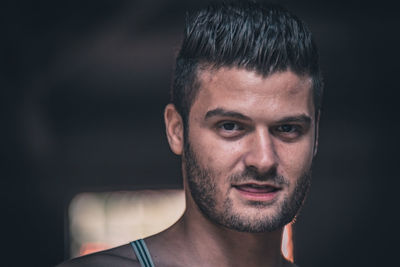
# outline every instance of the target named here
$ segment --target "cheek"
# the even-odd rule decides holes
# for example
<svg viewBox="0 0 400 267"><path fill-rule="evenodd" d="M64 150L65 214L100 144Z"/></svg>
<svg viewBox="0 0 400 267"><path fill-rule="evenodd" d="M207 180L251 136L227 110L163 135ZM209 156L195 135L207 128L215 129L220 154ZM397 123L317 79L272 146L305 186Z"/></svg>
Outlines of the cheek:
<svg viewBox="0 0 400 267"><path fill-rule="evenodd" d="M305 140L304 142L298 143L288 144L281 146L278 153L280 161L280 165L282 173L291 179L298 177L307 171L308 171L311 166L313 155L313 140Z"/></svg>
<svg viewBox="0 0 400 267"><path fill-rule="evenodd" d="M204 167L213 171L217 175L227 175L235 169L235 167L240 159L241 151L243 150L242 146L242 142L238 141L234 142L227 142L219 139L214 136L213 133L208 133L204 132L201 134L193 134L191 144L193 148L197 153L199 163Z"/></svg>

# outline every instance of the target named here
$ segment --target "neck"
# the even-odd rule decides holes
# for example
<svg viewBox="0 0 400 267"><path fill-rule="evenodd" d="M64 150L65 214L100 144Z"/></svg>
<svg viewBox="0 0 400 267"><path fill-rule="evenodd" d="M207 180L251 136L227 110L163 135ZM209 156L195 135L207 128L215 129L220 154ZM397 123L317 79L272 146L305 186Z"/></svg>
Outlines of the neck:
<svg viewBox="0 0 400 267"><path fill-rule="evenodd" d="M205 261L211 266L274 266L291 266L283 257L281 253L282 227L274 232L256 233L247 233L235 231L216 224L207 219L198 209L196 205L189 199L187 201L187 208L182 218L172 227L163 233L165 240L175 240L172 244L169 241L169 245L180 251L180 259L182 260L182 255L190 266L203 266Z"/></svg>

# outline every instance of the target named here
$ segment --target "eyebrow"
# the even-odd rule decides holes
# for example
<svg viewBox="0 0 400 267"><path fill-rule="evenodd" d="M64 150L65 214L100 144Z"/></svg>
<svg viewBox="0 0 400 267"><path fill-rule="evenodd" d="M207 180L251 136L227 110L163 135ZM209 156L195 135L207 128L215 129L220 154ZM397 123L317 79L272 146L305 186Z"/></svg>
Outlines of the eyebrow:
<svg viewBox="0 0 400 267"><path fill-rule="evenodd" d="M218 116L235 118L237 119L251 121L251 118L238 112L233 111L229 111L222 108L217 108L207 112L205 116L205 120ZM278 120L276 123L280 124L298 122L296 123L300 123L311 124L312 118L304 114L296 116L290 116L284 117Z"/></svg>
<svg viewBox="0 0 400 267"><path fill-rule="evenodd" d="M279 124L285 123L289 123L296 122L300 123L311 124L312 118L308 116L303 114L301 115L295 116L291 116L285 117L277 121L277 123L281 123Z"/></svg>
<svg viewBox="0 0 400 267"><path fill-rule="evenodd" d="M228 111L221 108L217 108L207 112L205 116L205 120L209 119L216 116L230 117L243 120L251 120L249 117L242 114L238 112L232 111Z"/></svg>

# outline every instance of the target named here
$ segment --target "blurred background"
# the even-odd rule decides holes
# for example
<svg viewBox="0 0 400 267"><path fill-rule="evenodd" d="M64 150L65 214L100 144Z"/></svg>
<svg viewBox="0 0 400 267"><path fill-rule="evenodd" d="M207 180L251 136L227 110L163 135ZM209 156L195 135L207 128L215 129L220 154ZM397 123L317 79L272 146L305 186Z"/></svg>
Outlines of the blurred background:
<svg viewBox="0 0 400 267"><path fill-rule="evenodd" d="M80 194L118 191L181 188L180 159L170 152L164 133L162 117L163 108L168 102L171 76L184 22L184 12L205 5L208 1L159 0L151 1L25 1L2 1L1 62L0 84L2 93L1 170L1 242L4 266L52 266L70 257L70 203ZM294 226L295 261L301 266L394 266L397 261L398 233L398 171L395 167L399 157L397 150L399 113L397 107L400 17L396 6L388 1L348 1L345 5L338 1L286 1L277 1L302 18L310 27L319 46L326 87L320 131L319 151L314 165L312 190L305 206Z"/></svg>

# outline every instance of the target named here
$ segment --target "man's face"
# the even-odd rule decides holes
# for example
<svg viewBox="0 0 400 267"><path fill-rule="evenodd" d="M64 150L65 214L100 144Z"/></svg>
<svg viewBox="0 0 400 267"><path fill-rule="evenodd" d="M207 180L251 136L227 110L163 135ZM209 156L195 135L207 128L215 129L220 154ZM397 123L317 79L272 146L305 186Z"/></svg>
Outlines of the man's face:
<svg viewBox="0 0 400 267"><path fill-rule="evenodd" d="M189 132L185 142L183 160L188 193L205 216L213 222L237 231L254 232L273 231L290 222L297 213L302 204L310 183L310 169L314 153L315 139L315 124L311 81L310 77L301 77L289 71L276 73L264 78L254 72L236 68L221 68L217 70L206 70L199 73L200 88L189 115Z"/></svg>

